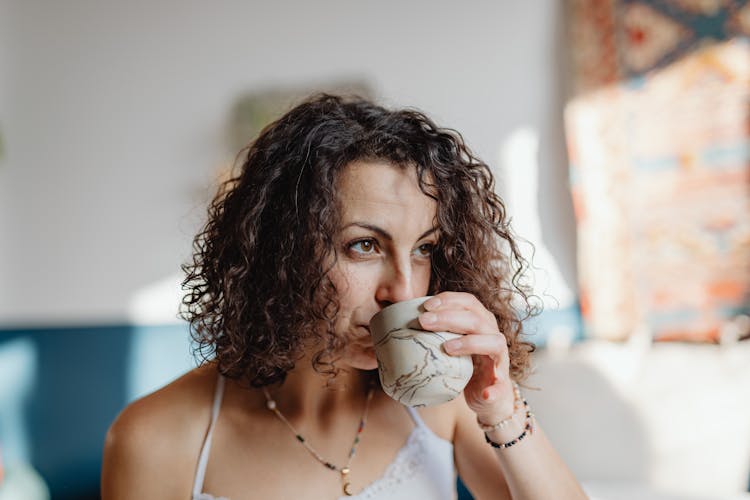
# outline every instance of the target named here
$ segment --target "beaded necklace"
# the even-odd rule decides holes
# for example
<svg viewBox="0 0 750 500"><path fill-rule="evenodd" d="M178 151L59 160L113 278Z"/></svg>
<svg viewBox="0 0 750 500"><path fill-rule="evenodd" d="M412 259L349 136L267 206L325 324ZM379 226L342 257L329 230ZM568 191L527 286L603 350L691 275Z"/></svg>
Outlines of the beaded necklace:
<svg viewBox="0 0 750 500"><path fill-rule="evenodd" d="M266 388L264 386L263 391L266 398L267 408L273 412L290 430L294 434L296 438L314 458L327 468L340 473L343 494L347 496L352 496L351 487L348 477L351 471L351 463L355 455L357 446L360 441L360 436L364 428L367 418L370 402L373 396L374 391L374 387L370 387L367 396L364 410L358 426L357 431L350 450L346 464L342 467L337 466L325 459L313 448L307 442L304 438L285 417L278 408L276 401L272 399Z"/></svg>

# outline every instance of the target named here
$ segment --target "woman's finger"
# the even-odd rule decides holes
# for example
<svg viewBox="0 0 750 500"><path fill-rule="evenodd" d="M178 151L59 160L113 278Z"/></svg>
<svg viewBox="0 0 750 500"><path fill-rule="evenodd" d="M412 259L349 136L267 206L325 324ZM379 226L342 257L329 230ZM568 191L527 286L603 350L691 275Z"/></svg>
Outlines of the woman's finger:
<svg viewBox="0 0 750 500"><path fill-rule="evenodd" d="M490 333L497 332L497 324L488 322L487 318L477 314L473 311L462 309L442 309L440 310L428 311L419 315L419 321L422 327L431 331L445 331L463 334Z"/></svg>
<svg viewBox="0 0 750 500"><path fill-rule="evenodd" d="M488 322L495 324L497 323L495 316L472 294L464 292L441 292L425 302L423 307L428 311L435 311L451 309L463 309L474 312L482 317Z"/></svg>
<svg viewBox="0 0 750 500"><path fill-rule="evenodd" d="M501 334L486 334L484 335L469 335L447 341L443 343L443 347L447 353L455 356L466 355L483 355L491 357L497 367L508 358L508 349L505 336Z"/></svg>

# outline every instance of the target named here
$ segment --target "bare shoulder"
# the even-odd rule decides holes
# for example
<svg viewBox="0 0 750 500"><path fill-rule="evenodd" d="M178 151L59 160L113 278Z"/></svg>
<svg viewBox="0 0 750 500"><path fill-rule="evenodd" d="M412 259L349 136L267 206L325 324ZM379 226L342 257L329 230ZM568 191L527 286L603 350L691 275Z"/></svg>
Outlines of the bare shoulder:
<svg viewBox="0 0 750 500"><path fill-rule="evenodd" d="M428 427L438 436L447 441L453 442L455 438L455 431L457 419L461 412L463 405L465 408L465 402L462 395L451 401L443 404L421 408L418 411L420 416Z"/></svg>
<svg viewBox="0 0 750 500"><path fill-rule="evenodd" d="M115 500L135 498L189 498L192 481L203 439L210 420L210 408L217 377L215 369L211 364L191 371L159 390L132 403L121 412L110 427L105 441L102 474L102 500Z"/></svg>

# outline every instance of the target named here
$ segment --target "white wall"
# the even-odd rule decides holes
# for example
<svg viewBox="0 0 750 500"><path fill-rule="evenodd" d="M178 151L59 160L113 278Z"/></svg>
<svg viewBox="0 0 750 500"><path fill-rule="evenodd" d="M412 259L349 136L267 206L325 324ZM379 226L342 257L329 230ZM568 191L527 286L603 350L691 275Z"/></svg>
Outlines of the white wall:
<svg viewBox="0 0 750 500"><path fill-rule="evenodd" d="M8 31L0 30L13 57L3 76L12 92L0 114L9 151L0 178L6 188L0 207L11 218L0 229L0 240L6 249L0 269L0 323L74 323L123 320L133 293L172 274L189 253L192 235L203 216L201 189L210 181L215 167L232 157L223 135L232 103L244 91L276 85L297 85L363 76L388 104L419 106L441 123L459 129L482 157L494 165L500 143L516 128L530 126L541 133L541 211L552 253L560 257L564 275L573 278L573 237L561 136L559 79L560 3L553 0L483 2L413 1L352 2L347 0L210 3L178 0L120 2L71 0L65 2L6 0Z"/></svg>
<svg viewBox="0 0 750 500"><path fill-rule="evenodd" d="M0 139L7 142L9 89L8 90L10 64L9 59L9 50L10 40L8 26L8 5L10 0L0 0ZM8 239L10 235L8 223L10 205L8 200L7 161L0 152L0 309L9 301L8 294L8 273L7 268L9 261L7 255Z"/></svg>

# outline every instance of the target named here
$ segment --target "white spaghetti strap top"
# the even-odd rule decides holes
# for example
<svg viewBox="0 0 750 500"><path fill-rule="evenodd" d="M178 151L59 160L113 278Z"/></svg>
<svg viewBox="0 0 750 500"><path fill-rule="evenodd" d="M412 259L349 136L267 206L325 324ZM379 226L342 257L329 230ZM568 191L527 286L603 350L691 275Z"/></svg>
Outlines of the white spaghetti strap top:
<svg viewBox="0 0 750 500"><path fill-rule="evenodd" d="M411 500L420 498L433 500L452 500L457 498L455 469L452 443L437 436L423 421L416 409L405 406L415 425L405 444L399 451L382 476L353 497L341 497L340 500L347 498L358 500Z"/></svg>
<svg viewBox="0 0 750 500"><path fill-rule="evenodd" d="M381 477L371 483L355 496L340 498L356 500L411 500L418 498L441 500L452 500L456 498L456 474L453 458L453 445L435 434L425 424L416 410L410 407L405 407L414 422L415 426L404 445ZM199 457L192 493L192 500L230 500L225 497L216 497L203 491L203 487L213 434L223 397L225 381L224 377L219 375L214 396L211 421Z"/></svg>
<svg viewBox="0 0 750 500"><path fill-rule="evenodd" d="M219 373L215 390L210 423L199 457L192 493L194 500L204 500L202 493L203 487L212 440L212 436L217 420L223 398L225 383L225 378ZM208 499L214 498L209 496Z"/></svg>
<svg viewBox="0 0 750 500"><path fill-rule="evenodd" d="M410 415L416 426L419 427L427 428L429 430L417 411L413 408L408 406L404 406Z"/></svg>

